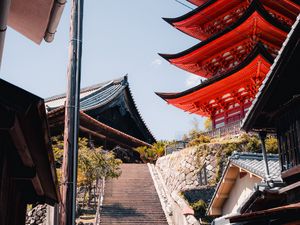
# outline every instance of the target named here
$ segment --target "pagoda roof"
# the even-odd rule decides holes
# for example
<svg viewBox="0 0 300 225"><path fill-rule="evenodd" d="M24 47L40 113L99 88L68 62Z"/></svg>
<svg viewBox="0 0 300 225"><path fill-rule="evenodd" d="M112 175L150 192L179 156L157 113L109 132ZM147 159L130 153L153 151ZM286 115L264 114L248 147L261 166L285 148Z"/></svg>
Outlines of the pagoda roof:
<svg viewBox="0 0 300 225"><path fill-rule="evenodd" d="M183 15L176 18L162 18L167 22L181 31L195 38L202 40L206 39L214 34L223 30L227 26L233 23L240 17L241 17L249 5L249 2L245 0L241 1L211 0L191 11ZM254 0L252 1L265 6L267 11L275 16L278 14L278 17L281 18L283 23L287 23L291 26L298 14L300 10L300 6L296 5L294 7L287 5L286 1L282 0L270 2L263 0ZM210 24L209 28L206 26ZM287 17L284 19L281 17Z"/></svg>
<svg viewBox="0 0 300 225"><path fill-rule="evenodd" d="M147 127L138 110L130 90L127 75L126 76L113 80L81 89L80 96L80 110L102 122L114 128L133 136L150 144L155 143L155 139ZM44 101L49 112L50 111L56 108L63 106L66 99L66 94L61 94L49 98Z"/></svg>
<svg viewBox="0 0 300 225"><path fill-rule="evenodd" d="M244 41L249 41L253 43L252 37L254 33L258 31L260 36L258 39L264 43L270 46L270 48L279 49L287 34L290 28L281 23L270 15L261 5L254 0L247 9L242 17L241 17L234 23L227 27L222 31L216 34L194 46L186 50L176 54L158 54L171 63L182 69L203 77L212 77L214 74L201 66L201 64L206 65L208 60L212 59L223 53L232 50L230 49L224 49L228 46L238 45ZM255 21L256 26L252 26Z"/></svg>
<svg viewBox="0 0 300 225"><path fill-rule="evenodd" d="M221 1L213 0L209 0L211 1L206 1L198 7L195 9L181 16L174 18L163 18L164 20L181 31L193 37L201 40L205 39L209 37L199 30L200 25L212 20L216 17L211 14L219 15L222 13L226 12L238 3L242 3L242 1L239 2L235 1L226 1L225 5L224 2L226 0ZM210 11L211 10L214 12L207 15L206 11ZM208 7L213 5L215 3L216 7ZM192 27L188 27L192 25L195 25ZM218 7L218 10L214 9ZM222 5L222 7L219 6Z"/></svg>
<svg viewBox="0 0 300 225"><path fill-rule="evenodd" d="M245 90L246 86L250 87L254 85L251 82L251 76L256 73L259 67L260 67L260 73L267 74L273 58L263 46L261 43L258 43L251 53L247 56L245 60L234 68L226 73L206 80L200 84L194 87L182 92L172 93L155 93L169 103L177 107L190 112L198 114L202 116L210 116L209 113L200 108L200 104L211 104L211 108L213 108L213 104L209 103L213 100L220 98L224 101L227 101L226 98L232 98L232 96L222 97L230 93L236 91L242 88L245 89L239 95L246 94L250 94L245 92L256 91L254 90ZM259 60L263 63L259 66L258 65Z"/></svg>
<svg viewBox="0 0 300 225"><path fill-rule="evenodd" d="M300 13L296 21L282 46L280 51L261 86L255 98L251 107L247 113L243 121L242 128L247 132L252 130L257 131L264 130L268 132L276 132L276 117L293 105L300 105L300 94L299 87L300 79L297 72L299 68L300 47L299 43L300 27Z"/></svg>

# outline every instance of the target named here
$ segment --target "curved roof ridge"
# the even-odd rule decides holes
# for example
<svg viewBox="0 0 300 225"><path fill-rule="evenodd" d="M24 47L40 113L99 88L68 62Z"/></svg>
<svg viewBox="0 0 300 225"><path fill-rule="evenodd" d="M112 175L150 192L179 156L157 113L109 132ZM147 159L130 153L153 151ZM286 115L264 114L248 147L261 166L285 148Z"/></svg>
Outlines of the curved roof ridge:
<svg viewBox="0 0 300 225"><path fill-rule="evenodd" d="M228 33L232 31L246 21L253 13L257 11L266 21L275 26L281 30L288 33L290 29L290 28L280 23L277 19L273 18L257 0L254 0L249 6L243 15L235 22L218 33L195 45L190 48L178 53L173 54L169 54L157 53L167 61L174 59L187 55L200 48L215 40Z"/></svg>
<svg viewBox="0 0 300 225"><path fill-rule="evenodd" d="M247 65L251 63L251 61L255 59L258 55L262 55L268 62L272 63L274 59L261 42L258 42L254 48L242 62L235 67L228 71L219 75L213 77L209 79L207 79L200 84L196 86L181 92L169 93L154 92L158 95L158 96L164 99L173 99L178 98L191 93L207 86L213 83L221 80L226 78L234 73L235 73L247 66Z"/></svg>
<svg viewBox="0 0 300 225"><path fill-rule="evenodd" d="M262 159L263 155L262 153L250 152L240 152L234 151L230 157L229 156L229 160L240 159ZM278 161L279 159L279 154L277 154L267 153L267 156L268 160L274 160Z"/></svg>
<svg viewBox="0 0 300 225"><path fill-rule="evenodd" d="M137 115L141 118L139 119L143 122L142 123L146 129L149 133L150 135L154 140L155 142L156 140L156 139L154 135L153 135L151 131L148 127L139 110L136 103L132 93L131 89L129 85L127 85L129 93L129 94L134 105L137 112Z"/></svg>
<svg viewBox="0 0 300 225"><path fill-rule="evenodd" d="M124 76L120 77L113 80L103 82L89 86L82 88L81 88L80 92L81 94L87 92L95 90L109 84L109 83L114 82L119 83L117 82L122 82L123 80L127 80L127 74ZM62 94L55 95L47 98L45 98L45 103L56 100L61 99L66 97L66 93L64 93Z"/></svg>

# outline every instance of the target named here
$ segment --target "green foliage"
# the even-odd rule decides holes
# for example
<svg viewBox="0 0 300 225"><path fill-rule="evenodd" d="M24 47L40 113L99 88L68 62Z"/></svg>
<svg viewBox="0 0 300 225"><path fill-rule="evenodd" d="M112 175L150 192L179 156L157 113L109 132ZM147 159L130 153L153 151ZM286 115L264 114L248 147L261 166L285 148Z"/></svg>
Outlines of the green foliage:
<svg viewBox="0 0 300 225"><path fill-rule="evenodd" d="M190 134L190 140L188 144L188 146L197 146L204 143L210 143L211 139L209 136L206 136L198 132L196 132L192 131Z"/></svg>
<svg viewBox="0 0 300 225"><path fill-rule="evenodd" d="M142 146L135 149L138 153L139 152L141 160L146 163L148 162L152 163L156 162L157 159L165 154L165 148L167 144L167 142L165 141L158 141L151 146L153 147Z"/></svg>
<svg viewBox="0 0 300 225"><path fill-rule="evenodd" d="M204 122L204 127L205 131L209 131L212 130L212 120L210 118L206 118Z"/></svg>
<svg viewBox="0 0 300 225"><path fill-rule="evenodd" d="M258 136L256 135L242 134L239 139L241 151L248 152L260 152L261 150L261 144Z"/></svg>
<svg viewBox="0 0 300 225"><path fill-rule="evenodd" d="M120 176L121 172L119 167L122 162L118 159L116 159L113 153L104 151L100 148L91 149L88 145L88 140L85 138L79 138L78 145L79 150L78 155L78 171L77 182L79 187L83 185L87 186L91 186L94 181L101 178L105 178L110 177L112 178ZM55 160L62 163L63 157L63 136L57 136L52 138L52 143ZM60 181L61 173L61 168L57 168L57 173Z"/></svg>
<svg viewBox="0 0 300 225"><path fill-rule="evenodd" d="M240 147L240 143L234 142L227 142L229 143L224 143L223 150L223 152L227 158L228 157L234 152L232 151L237 151Z"/></svg>
<svg viewBox="0 0 300 225"><path fill-rule="evenodd" d="M200 218L205 216L206 208L207 210L207 204L201 199L193 203L191 203L191 207L193 208L195 215L195 217L199 219Z"/></svg>
<svg viewBox="0 0 300 225"><path fill-rule="evenodd" d="M53 151L55 160L57 162L60 164L62 164L63 159L63 155L64 147L63 137L60 135L61 136L56 136L51 138Z"/></svg>
<svg viewBox="0 0 300 225"><path fill-rule="evenodd" d="M266 149L267 152L269 153L278 154L278 142L277 138L270 136L271 137L267 137L265 141Z"/></svg>

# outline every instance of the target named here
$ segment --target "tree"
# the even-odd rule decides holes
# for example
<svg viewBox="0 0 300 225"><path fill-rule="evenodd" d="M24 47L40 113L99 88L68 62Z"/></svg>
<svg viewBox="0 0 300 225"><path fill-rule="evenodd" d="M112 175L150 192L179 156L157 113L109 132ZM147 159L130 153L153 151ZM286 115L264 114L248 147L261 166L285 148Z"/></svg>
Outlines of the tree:
<svg viewBox="0 0 300 225"><path fill-rule="evenodd" d="M88 144L88 139L84 138L79 138L78 145L79 152L78 155L78 161L77 184L78 187L84 186L89 194L88 206L90 204L91 196L91 191L95 182L98 184L98 180L110 177L113 178L121 176L120 164L123 162L120 160L115 158L114 152L105 151L100 147L94 148L90 148ZM62 163L63 153L63 138L61 134L61 136L52 137L53 150L55 159L58 163L58 174L60 174L60 168L59 168ZM84 199L86 198L86 190L84 194Z"/></svg>
<svg viewBox="0 0 300 225"><path fill-rule="evenodd" d="M204 123L204 127L205 131L209 131L212 130L212 120L210 118L206 118L208 119L205 119Z"/></svg>

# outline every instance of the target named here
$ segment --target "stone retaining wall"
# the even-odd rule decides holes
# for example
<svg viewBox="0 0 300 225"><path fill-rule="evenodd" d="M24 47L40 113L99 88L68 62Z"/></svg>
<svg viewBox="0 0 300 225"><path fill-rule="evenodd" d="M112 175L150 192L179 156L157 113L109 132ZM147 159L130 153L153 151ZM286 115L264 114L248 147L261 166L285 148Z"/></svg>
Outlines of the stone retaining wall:
<svg viewBox="0 0 300 225"><path fill-rule="evenodd" d="M27 211L26 220L26 225L46 225L47 206L48 205L38 205L32 209L28 212Z"/></svg>
<svg viewBox="0 0 300 225"><path fill-rule="evenodd" d="M179 191L192 189L196 189L202 186L200 180L200 172L203 166L206 165L206 172L208 184L213 184L216 178L217 172L217 166L218 160L216 156L217 151L210 149L206 152L202 151L199 147L190 147L163 157L159 158L156 163L156 166L159 170L162 175L165 182L170 192L171 191Z"/></svg>

